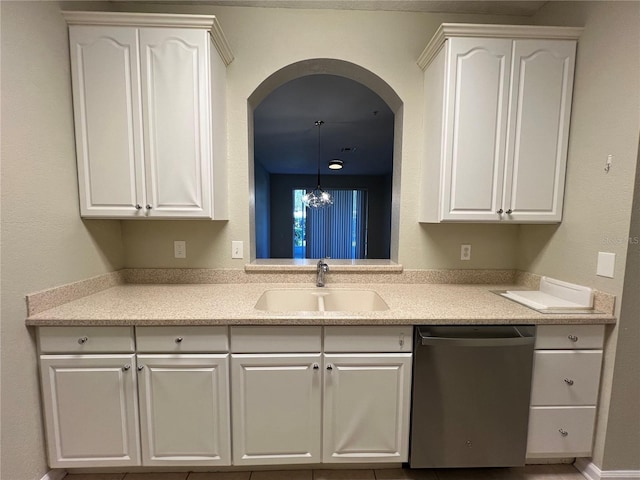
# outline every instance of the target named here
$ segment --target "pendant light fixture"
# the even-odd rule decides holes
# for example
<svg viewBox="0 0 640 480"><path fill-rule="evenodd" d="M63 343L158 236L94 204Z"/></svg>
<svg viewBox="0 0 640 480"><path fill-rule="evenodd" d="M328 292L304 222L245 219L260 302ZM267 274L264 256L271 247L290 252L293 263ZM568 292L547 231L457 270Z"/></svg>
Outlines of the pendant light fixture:
<svg viewBox="0 0 640 480"><path fill-rule="evenodd" d="M323 208L333 204L333 200L330 194L321 188L320 175L320 130L325 121L317 120L314 125L318 127L318 144L317 167L317 187L313 191L309 192L302 196L302 202L307 206L311 208Z"/></svg>

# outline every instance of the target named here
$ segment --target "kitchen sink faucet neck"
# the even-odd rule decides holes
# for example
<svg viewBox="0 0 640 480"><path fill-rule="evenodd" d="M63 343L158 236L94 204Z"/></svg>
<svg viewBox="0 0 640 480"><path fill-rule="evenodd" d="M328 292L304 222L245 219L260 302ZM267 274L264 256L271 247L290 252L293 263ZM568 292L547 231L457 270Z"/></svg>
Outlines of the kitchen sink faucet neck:
<svg viewBox="0 0 640 480"><path fill-rule="evenodd" d="M320 259L317 264L317 269L316 286L320 287L324 287L325 285L325 273L329 272L329 267L327 263L325 263L323 259Z"/></svg>

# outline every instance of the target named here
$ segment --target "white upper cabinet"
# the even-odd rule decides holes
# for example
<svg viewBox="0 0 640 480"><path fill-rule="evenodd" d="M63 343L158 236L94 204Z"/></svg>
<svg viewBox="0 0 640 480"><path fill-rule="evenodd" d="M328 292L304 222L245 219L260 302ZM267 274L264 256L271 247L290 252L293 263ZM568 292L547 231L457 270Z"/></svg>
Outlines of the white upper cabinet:
<svg viewBox="0 0 640 480"><path fill-rule="evenodd" d="M425 71L425 148L422 166L421 205L419 221L432 223L445 222L557 222L561 220L576 42L581 28L443 24L417 62Z"/></svg>
<svg viewBox="0 0 640 480"><path fill-rule="evenodd" d="M233 58L214 16L184 15L64 12L69 27L81 215L85 217L130 218L186 218L227 219L225 67Z"/></svg>

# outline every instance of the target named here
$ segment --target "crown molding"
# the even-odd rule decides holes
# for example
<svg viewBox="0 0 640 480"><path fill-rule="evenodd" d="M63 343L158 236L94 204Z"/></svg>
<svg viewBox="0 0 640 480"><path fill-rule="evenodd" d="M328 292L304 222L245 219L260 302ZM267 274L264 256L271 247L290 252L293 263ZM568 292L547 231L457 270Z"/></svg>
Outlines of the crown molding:
<svg viewBox="0 0 640 480"><path fill-rule="evenodd" d="M182 28L205 29L210 33L215 47L226 65L230 64L234 58L231 48L215 15L187 15L147 13L105 12L71 11L63 11L62 14L68 25L93 25L116 26L155 27Z"/></svg>
<svg viewBox="0 0 640 480"><path fill-rule="evenodd" d="M419 57L417 63L423 71L428 66L440 50L448 38L457 37L475 37L521 39L544 39L567 40L577 40L584 29L579 27L536 26L518 25L461 24L445 23L438 28L428 44Z"/></svg>

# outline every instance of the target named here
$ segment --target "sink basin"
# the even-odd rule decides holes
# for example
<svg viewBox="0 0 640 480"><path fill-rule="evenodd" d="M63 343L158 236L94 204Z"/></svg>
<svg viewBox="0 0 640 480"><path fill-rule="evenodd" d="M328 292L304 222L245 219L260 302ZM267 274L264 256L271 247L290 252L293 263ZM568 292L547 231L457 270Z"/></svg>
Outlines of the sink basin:
<svg viewBox="0 0 640 480"><path fill-rule="evenodd" d="M275 312L308 311L316 312L335 311L347 311L356 312L389 310L388 304L374 291L357 289L277 289L265 291L254 307L259 310Z"/></svg>

